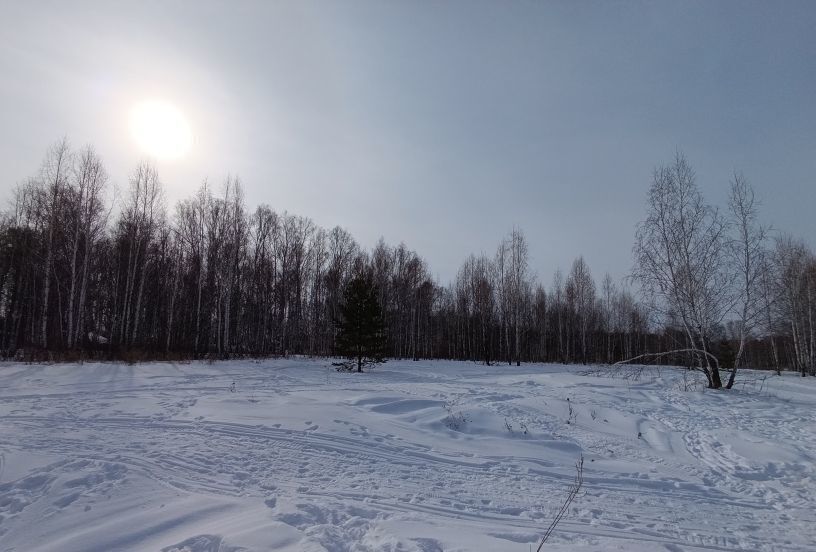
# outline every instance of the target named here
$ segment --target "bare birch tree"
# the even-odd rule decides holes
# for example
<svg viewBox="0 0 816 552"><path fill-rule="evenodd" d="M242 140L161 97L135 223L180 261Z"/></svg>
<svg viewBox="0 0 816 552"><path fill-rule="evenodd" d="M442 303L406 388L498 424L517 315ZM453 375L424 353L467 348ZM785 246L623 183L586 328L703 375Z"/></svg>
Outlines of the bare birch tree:
<svg viewBox="0 0 816 552"><path fill-rule="evenodd" d="M516 365L520 366L522 324L522 314L530 296L529 253L527 242L523 233L519 228L514 228L511 234L509 242L510 263L509 278L510 303L514 333L514 349Z"/></svg>
<svg viewBox="0 0 816 552"><path fill-rule="evenodd" d="M68 304L68 335L67 343L69 348L73 348L83 333L83 327L90 263L95 244L104 232L106 221L103 199L103 192L108 180L107 174L101 161L93 149L89 146L80 153L73 170L72 190L75 201L75 214L70 265L70 286Z"/></svg>
<svg viewBox="0 0 816 552"><path fill-rule="evenodd" d="M789 329L793 347L793 355L795 367L803 377L816 371L816 338L816 316L814 316L816 295L815 287L816 283L816 260L803 242L788 236L782 236L776 242L776 258L778 265L780 293L780 313Z"/></svg>
<svg viewBox="0 0 816 552"><path fill-rule="evenodd" d="M728 258L737 273L735 289L739 342L738 349L726 388L731 389L734 383L736 374L743 361L747 339L752 335L763 313L760 298L760 288L762 273L765 267L763 260L768 229L759 223L757 204L753 189L741 174L735 174L731 184L729 202L730 222L735 232L729 243Z"/></svg>
<svg viewBox="0 0 816 552"><path fill-rule="evenodd" d="M47 238L45 242L45 257L43 273L44 282L42 296L41 335L41 346L48 349L48 327L51 285L53 278L53 270L56 246L56 239L57 227L61 209L61 202L64 196L64 191L67 186L72 162L72 156L67 139L63 139L51 147L41 170L43 193L41 204L42 217L46 231Z"/></svg>
<svg viewBox="0 0 816 552"><path fill-rule="evenodd" d="M706 204L696 184L695 173L684 156L678 152L673 164L655 169L648 197L648 217L637 226L634 249L635 264L633 273L649 303L665 316L673 311L689 343L683 350L693 355L697 369L704 373L710 388L722 388L719 361L711 351L710 341L714 328L725 318L731 307L733 274L728 270L726 252L726 223L716 209Z"/></svg>
<svg viewBox="0 0 816 552"><path fill-rule="evenodd" d="M589 358L589 347L590 327L593 322L593 316L595 311L596 287L588 266L581 255L574 261L566 284L566 292L572 304L573 316L578 332L578 343L581 353L581 362L586 364Z"/></svg>

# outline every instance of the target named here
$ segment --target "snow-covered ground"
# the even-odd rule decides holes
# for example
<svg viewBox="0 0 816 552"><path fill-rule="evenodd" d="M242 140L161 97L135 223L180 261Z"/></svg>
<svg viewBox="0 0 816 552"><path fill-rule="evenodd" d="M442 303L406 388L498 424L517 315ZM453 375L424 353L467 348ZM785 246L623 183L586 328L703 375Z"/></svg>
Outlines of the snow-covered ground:
<svg viewBox="0 0 816 552"><path fill-rule="evenodd" d="M581 454L585 459L585 489L544 549L549 550L816 550L816 466L816 379L791 376L769 377L763 385L729 392L684 391L683 370L662 369L636 381L580 375L580 366L533 365L488 367L472 363L391 361L367 374L338 374L323 360L294 359L257 362L49 365L0 364L0 551L114 551L125 550L219 552L246 550L327 551L530 551L562 502Z"/></svg>

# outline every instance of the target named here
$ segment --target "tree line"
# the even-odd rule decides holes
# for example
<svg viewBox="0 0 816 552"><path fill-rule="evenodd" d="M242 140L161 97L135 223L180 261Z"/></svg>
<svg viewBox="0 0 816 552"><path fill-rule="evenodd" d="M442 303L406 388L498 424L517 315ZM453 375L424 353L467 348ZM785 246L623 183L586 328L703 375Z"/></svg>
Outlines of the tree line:
<svg viewBox="0 0 816 552"><path fill-rule="evenodd" d="M381 239L370 251L362 248L344 228L322 229L309 219L262 205L248 210L238 178L228 178L216 189L205 183L191 196L168 209L156 167L140 162L115 202L105 202L110 182L102 162L91 146L74 151L64 139L50 148L37 175L17 186L0 223L0 349L6 358L192 358L305 354L321 356L335 355L345 289L352 278L364 276L375 287L386 332L386 355L396 358L470 359L491 363L549 362L612 363L654 353L680 351L650 361L688 364L711 372L709 356L720 366L753 366L815 374L816 259L804 242L761 227L752 189L740 175L732 185L732 201L726 214L705 204L684 157L654 173L646 218L637 229L633 278L618 284L607 274L597 283L583 257L578 257L566 273L557 270L548 286L531 270L527 237L515 228L491 252L468 256L449 285L435 281L425 259L402 244L390 246Z"/></svg>

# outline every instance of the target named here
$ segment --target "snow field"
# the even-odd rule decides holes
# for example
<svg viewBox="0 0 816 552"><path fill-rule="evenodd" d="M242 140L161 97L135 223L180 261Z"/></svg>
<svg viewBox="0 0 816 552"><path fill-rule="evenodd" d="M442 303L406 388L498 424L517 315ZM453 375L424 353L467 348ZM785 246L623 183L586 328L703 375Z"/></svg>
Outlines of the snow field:
<svg viewBox="0 0 816 552"><path fill-rule="evenodd" d="M546 550L722 550L787 551L816 549L814 501L816 382L793 375L768 378L760 388L726 391L684 391L682 369L651 370L638 382L584 375L581 367L556 365L484 366L476 363L391 361L367 374L334 373L326 360L284 359L206 363L43 365L1 364L0 375L0 552L136 550L206 552L250 550L311 551L528 551L534 548L573 480L575 460L585 456L585 489L548 543Z"/></svg>

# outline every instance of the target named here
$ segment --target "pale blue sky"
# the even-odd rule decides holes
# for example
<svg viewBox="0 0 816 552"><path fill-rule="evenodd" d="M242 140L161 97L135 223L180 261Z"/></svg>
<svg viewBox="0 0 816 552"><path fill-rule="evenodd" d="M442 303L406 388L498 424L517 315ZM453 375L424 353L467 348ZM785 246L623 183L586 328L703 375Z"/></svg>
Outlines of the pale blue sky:
<svg viewBox="0 0 816 552"><path fill-rule="evenodd" d="M391 244L403 241L426 257L444 283L470 252L491 251L515 224L528 234L535 269L547 284L556 268L568 269L573 257L583 253L598 280L607 269L617 278L629 271L634 224L641 219L652 169L682 149L697 171L699 184L711 202L724 201L731 172L741 169L762 198L765 220L816 243L816 2L50 2L0 1L0 191L5 198L16 183L35 173L48 145L65 134L76 145L93 142L105 161L114 182L122 187L141 154L128 133L128 109L142 98L159 97L175 103L189 118L197 142L187 158L158 163L170 202L191 194L206 176L216 185L229 173L241 176L249 208L260 203L310 217L323 227L345 226L367 247L381 235Z"/></svg>

